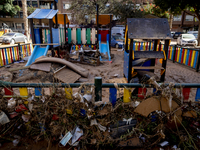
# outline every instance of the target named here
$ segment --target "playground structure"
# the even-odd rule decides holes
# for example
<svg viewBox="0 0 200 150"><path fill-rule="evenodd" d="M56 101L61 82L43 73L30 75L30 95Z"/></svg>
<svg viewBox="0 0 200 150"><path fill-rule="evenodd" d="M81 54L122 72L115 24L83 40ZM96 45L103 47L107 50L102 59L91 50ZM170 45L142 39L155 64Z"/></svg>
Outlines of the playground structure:
<svg viewBox="0 0 200 150"><path fill-rule="evenodd" d="M111 61L110 52L110 40L112 15L99 15L98 12L96 16L97 20L97 29L93 28L70 28L69 25L70 23L68 19L67 14L57 14L58 10L46 9L36 9L28 18L30 22L31 33L33 45L36 45L33 51L33 54L30 59L27 65L30 65L37 58L41 56L45 56L50 49L52 52L52 56L55 57L55 49L57 57L63 57L61 51L64 52L65 56L70 62L69 55L73 51L79 52L83 46L87 48L83 48L94 53L99 48L99 52L103 54L103 56L107 56L108 59L104 59L100 58L102 62L105 60ZM106 24L110 24L109 30L99 30L99 25L104 25ZM44 26L41 19L49 19L49 26ZM39 25L33 25L33 19L39 19ZM84 59L83 55L79 57L79 61ZM107 44L99 42L100 41L106 42ZM93 59L98 60L99 58L95 58ZM58 23L60 25L58 28ZM99 34L102 36L97 36ZM101 37L101 39L98 38Z"/></svg>
<svg viewBox="0 0 200 150"><path fill-rule="evenodd" d="M167 59L166 55L168 54L169 41L171 38L170 31L167 19L160 18L158 19L128 18L127 23L125 35L125 41L124 62L124 75L127 79L128 82L130 82L132 78L137 77L143 76L145 70L145 74L149 74L151 76L153 72L154 74L154 69L159 69L161 70L161 74L160 81L164 83L166 67ZM146 47L144 47L146 46L140 47L138 51L135 50L135 46L134 39L147 39L154 40L154 47L153 51L145 51ZM160 51L156 51L157 49L158 41L161 39L165 40L164 50ZM156 66L155 65L155 59L162 59L162 67ZM130 39L130 43L128 43L128 39ZM150 46L151 48L151 43Z"/></svg>

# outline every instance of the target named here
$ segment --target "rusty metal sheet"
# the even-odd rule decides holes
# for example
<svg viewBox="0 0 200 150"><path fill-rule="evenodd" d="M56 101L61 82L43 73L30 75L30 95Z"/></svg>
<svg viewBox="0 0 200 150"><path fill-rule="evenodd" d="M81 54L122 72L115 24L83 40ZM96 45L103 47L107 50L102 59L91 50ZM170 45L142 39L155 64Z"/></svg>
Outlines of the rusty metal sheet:
<svg viewBox="0 0 200 150"><path fill-rule="evenodd" d="M128 32L128 38L131 39L171 39L171 35L170 28L168 22L169 21L165 18L127 18Z"/></svg>
<svg viewBox="0 0 200 150"><path fill-rule="evenodd" d="M54 74L54 77L59 80L65 83L73 83L77 81L81 76L75 72L67 68L64 68L60 70Z"/></svg>
<svg viewBox="0 0 200 150"><path fill-rule="evenodd" d="M37 70L45 71L46 72L50 72L51 63L39 63L37 64L32 64L30 67L30 69Z"/></svg>

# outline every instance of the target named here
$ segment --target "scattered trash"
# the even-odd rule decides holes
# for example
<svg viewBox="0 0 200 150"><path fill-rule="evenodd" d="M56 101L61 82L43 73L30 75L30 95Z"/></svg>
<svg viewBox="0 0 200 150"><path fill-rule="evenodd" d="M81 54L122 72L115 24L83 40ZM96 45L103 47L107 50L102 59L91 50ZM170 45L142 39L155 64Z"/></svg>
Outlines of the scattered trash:
<svg viewBox="0 0 200 150"><path fill-rule="evenodd" d="M60 143L64 146L66 146L66 145L72 137L72 136L71 132L67 132L67 134L61 139Z"/></svg>
<svg viewBox="0 0 200 150"><path fill-rule="evenodd" d="M3 125L10 122L10 121L6 114L2 111L0 113L0 124Z"/></svg>
<svg viewBox="0 0 200 150"><path fill-rule="evenodd" d="M16 106L16 99L12 98L8 100L8 108L11 108Z"/></svg>
<svg viewBox="0 0 200 150"><path fill-rule="evenodd" d="M167 141L163 141L163 142L159 144L159 145L163 147L169 145L169 142Z"/></svg>
<svg viewBox="0 0 200 150"><path fill-rule="evenodd" d="M24 122L28 122L31 117L30 115L26 115L22 114L22 118Z"/></svg>

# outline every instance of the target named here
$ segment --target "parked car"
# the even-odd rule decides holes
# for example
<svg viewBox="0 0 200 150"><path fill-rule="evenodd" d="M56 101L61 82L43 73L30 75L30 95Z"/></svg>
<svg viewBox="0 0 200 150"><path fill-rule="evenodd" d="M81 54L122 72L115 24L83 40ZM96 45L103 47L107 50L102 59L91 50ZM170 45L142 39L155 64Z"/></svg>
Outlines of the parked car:
<svg viewBox="0 0 200 150"><path fill-rule="evenodd" d="M197 40L198 36L198 31L189 31L186 33L191 34L193 34Z"/></svg>
<svg viewBox="0 0 200 150"><path fill-rule="evenodd" d="M182 32L175 32L173 36L174 39L177 39L181 33L182 34L184 33Z"/></svg>
<svg viewBox="0 0 200 150"><path fill-rule="evenodd" d="M197 41L194 35L192 34L181 34L177 39L177 44L180 45L184 45L182 46L189 45L196 46L197 45Z"/></svg>
<svg viewBox="0 0 200 150"><path fill-rule="evenodd" d="M124 43L124 39L122 35L116 34L114 35L112 35L111 38L111 47L119 48L123 48Z"/></svg>
<svg viewBox="0 0 200 150"><path fill-rule="evenodd" d="M8 43L12 44L19 43L27 43L27 37L21 33L20 33L10 32L12 33L7 33L1 36L0 39L0 43Z"/></svg>

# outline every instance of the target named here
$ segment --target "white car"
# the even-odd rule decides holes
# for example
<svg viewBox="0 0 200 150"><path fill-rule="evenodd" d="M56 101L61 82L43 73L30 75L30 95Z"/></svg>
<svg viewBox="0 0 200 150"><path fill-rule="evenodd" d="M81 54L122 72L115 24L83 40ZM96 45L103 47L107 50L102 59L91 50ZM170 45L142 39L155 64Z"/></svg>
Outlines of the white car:
<svg viewBox="0 0 200 150"><path fill-rule="evenodd" d="M192 34L180 34L178 38L177 39L177 44L183 46L189 45L193 46L197 46L197 41L194 35Z"/></svg>

